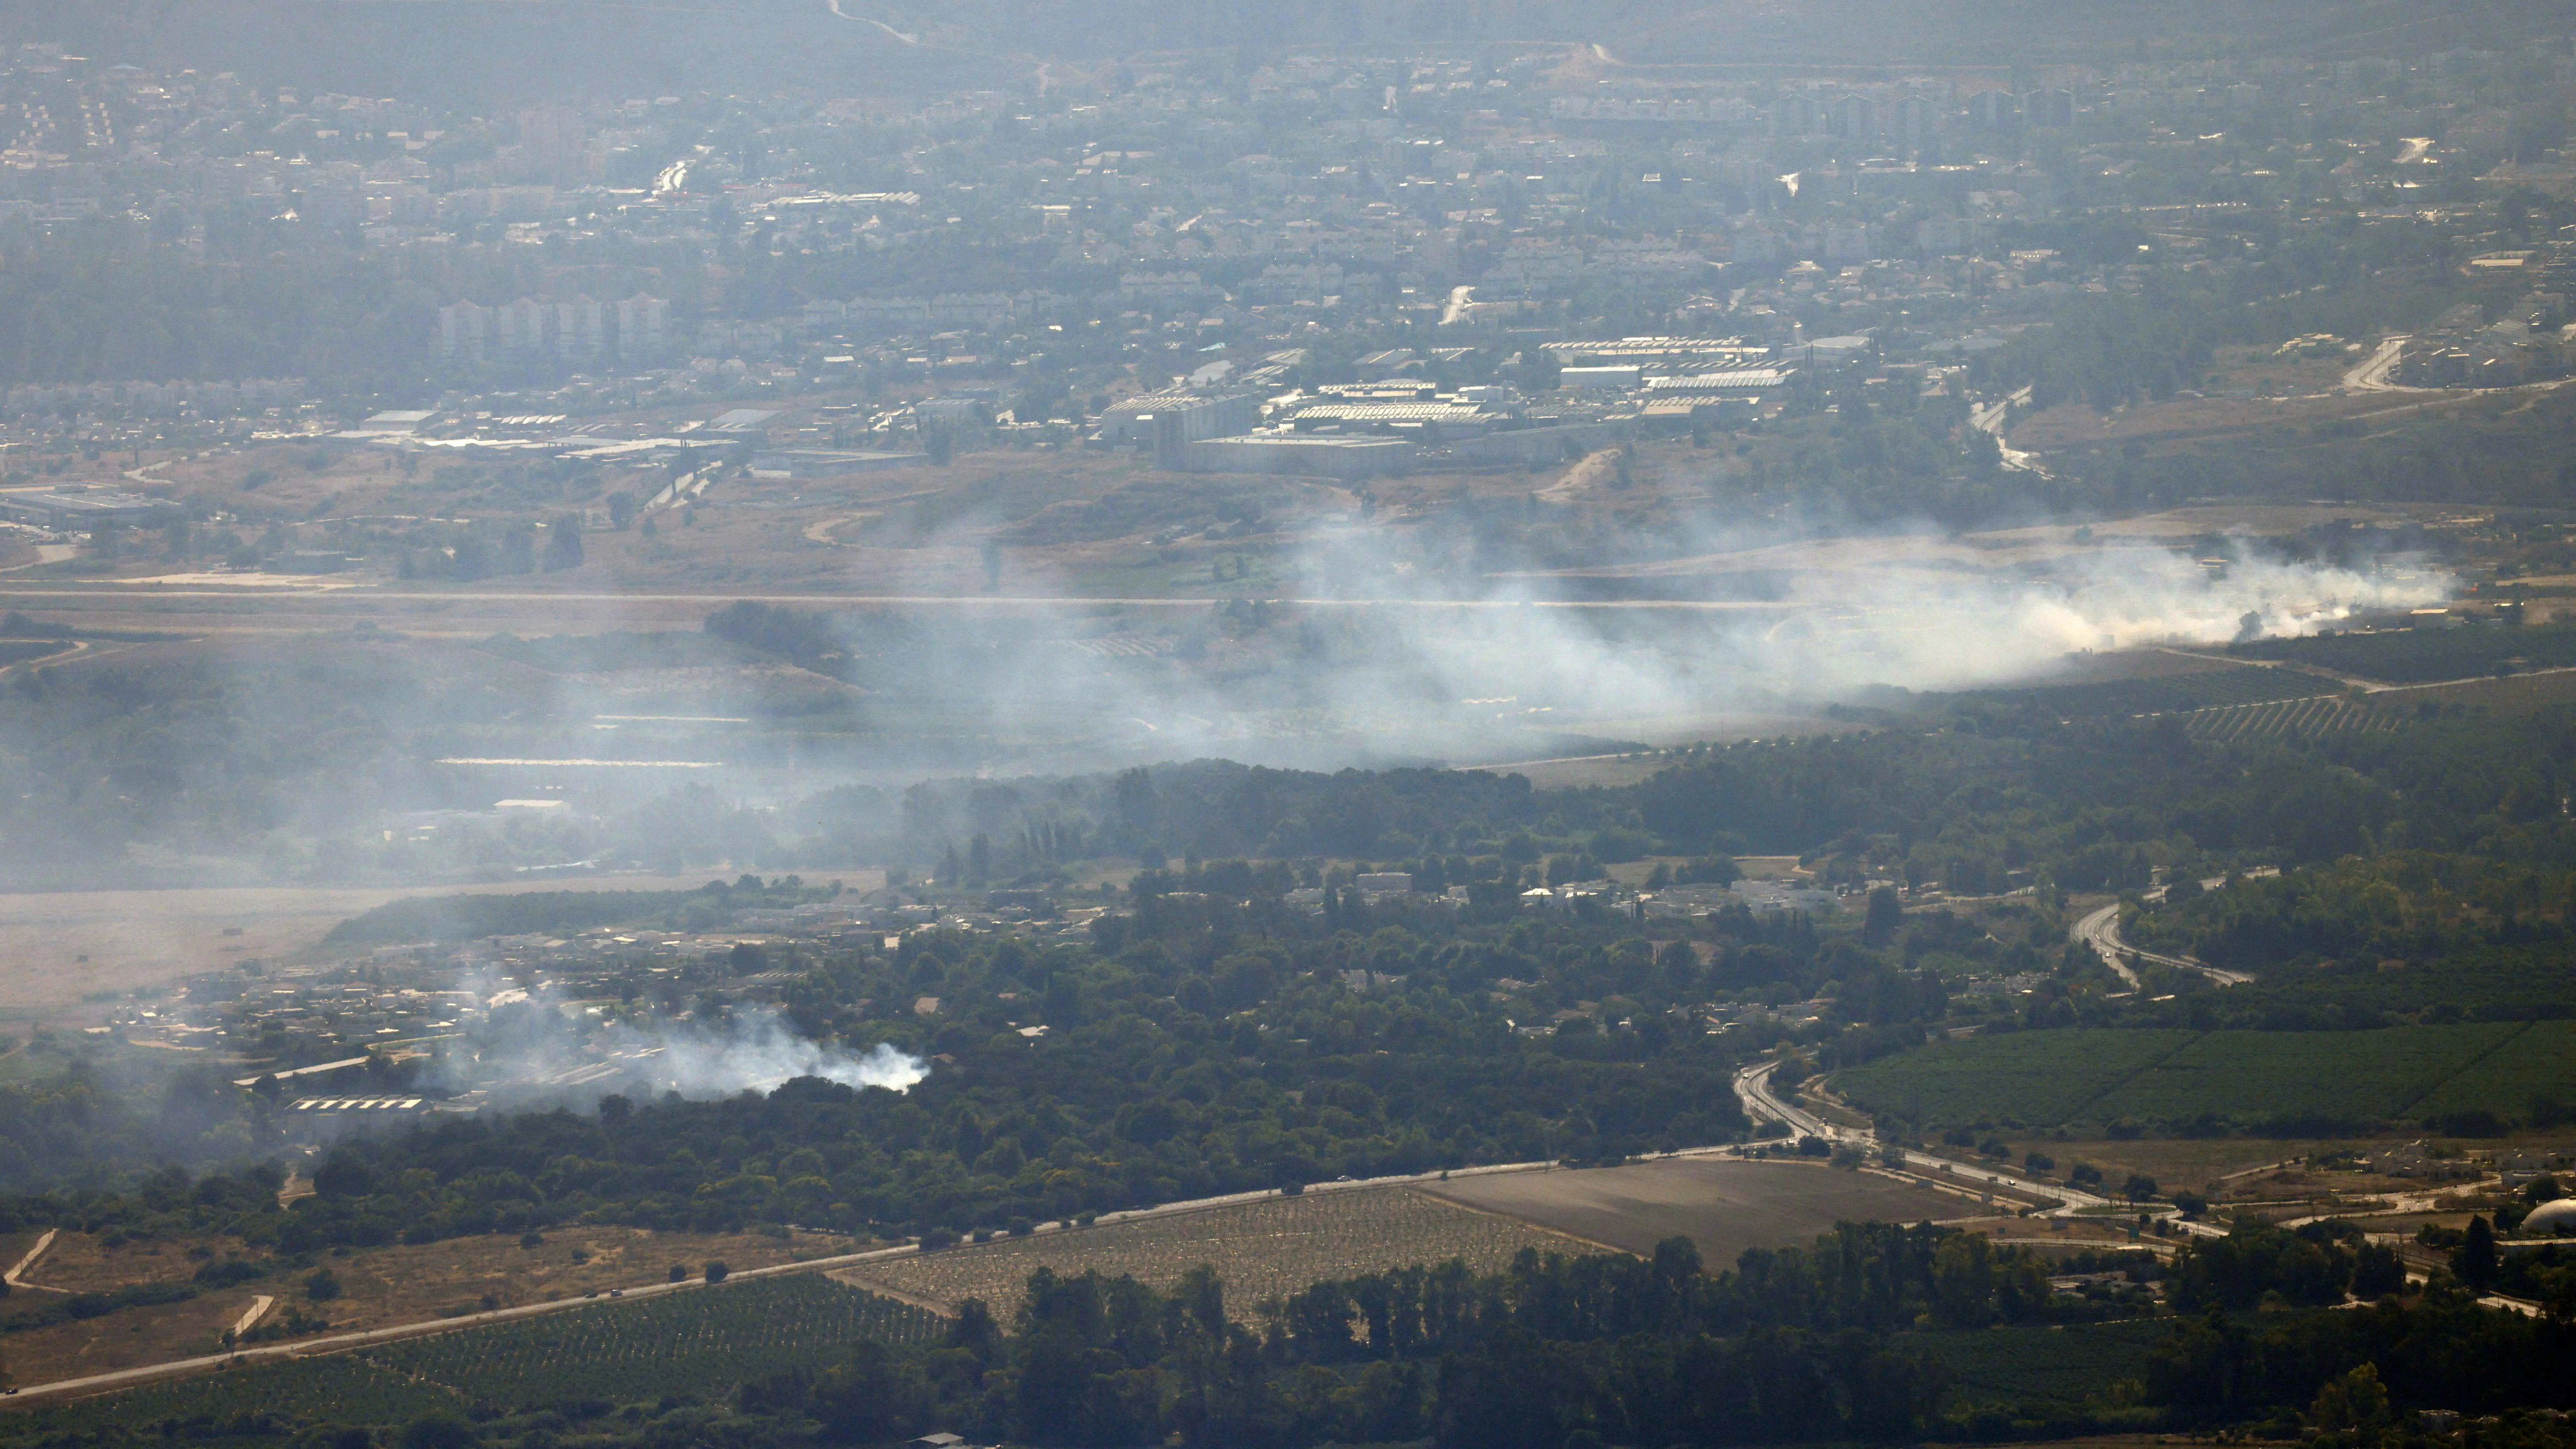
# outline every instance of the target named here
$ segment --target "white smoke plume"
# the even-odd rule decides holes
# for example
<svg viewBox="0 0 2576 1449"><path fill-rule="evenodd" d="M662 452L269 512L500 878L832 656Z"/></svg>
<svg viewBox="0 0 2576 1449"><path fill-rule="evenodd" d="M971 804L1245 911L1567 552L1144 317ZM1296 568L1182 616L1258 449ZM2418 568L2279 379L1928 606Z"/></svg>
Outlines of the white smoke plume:
<svg viewBox="0 0 2576 1449"><path fill-rule="evenodd" d="M1747 651L1745 663L1793 693L1811 697L1875 682L1917 689L1958 689L2031 681L2076 654L2164 646L2216 646L2253 638L2306 636L2363 615L2431 605L2449 597L2453 581L2440 574L2370 572L2270 558L2241 548L2230 552L2217 572L2181 550L2140 547L2069 556L2031 574L1940 583L1918 579L1877 581L1836 596L1803 587L1798 597L1815 606L1803 625Z"/></svg>
<svg viewBox="0 0 2576 1449"><path fill-rule="evenodd" d="M560 1005L545 992L530 997L512 990L501 995L528 1000L527 1015L506 1025L497 1014L479 1051L449 1056L444 1065L445 1084L453 1091L477 1086L512 1098L564 1098L583 1102L613 1092L652 1097L675 1092L688 1099L713 1099L748 1091L769 1092L794 1079L813 1077L855 1089L873 1086L904 1093L929 1075L929 1062L883 1042L863 1052L805 1037L774 1007L749 1003L711 1019L654 1017L610 1022L587 1031L524 1030L524 1023L560 1020Z"/></svg>
<svg viewBox="0 0 2576 1449"><path fill-rule="evenodd" d="M2310 634L2356 617L2441 603L2454 586L2439 570L2336 566L2288 561L2242 545L2211 561L2153 542L2103 548L2005 537L1969 542L1925 536L1720 542L1674 564L1469 579L1439 572L1384 538L1344 534L1303 554L1295 587L1312 619L1358 644L1317 665L1272 670L1265 679L1287 702L1333 719L1384 757L1486 760L1508 730L1568 730L1673 742L1752 716L1794 716L1871 686L1948 690L2041 682L2081 654ZM1176 675L1120 697L1115 711L1153 729L1162 759L1206 752L1259 761L1266 742L1225 726L1243 707L1227 693ZM1058 714L1114 681L1054 673L1040 665L993 681L994 715L1039 709ZM1770 596L1692 599L1690 590L1731 574L1774 581Z"/></svg>
<svg viewBox="0 0 2576 1449"><path fill-rule="evenodd" d="M648 1027L620 1026L611 1030L606 1044L615 1059L635 1062L656 1092L676 1091L686 1098L713 1098L750 1090L768 1092L796 1078L818 1078L851 1088L880 1087L903 1093L927 1077L930 1064L883 1042L864 1053L802 1037L772 1009L748 1008L731 1014L720 1023L705 1025L692 1021L657 1022Z"/></svg>

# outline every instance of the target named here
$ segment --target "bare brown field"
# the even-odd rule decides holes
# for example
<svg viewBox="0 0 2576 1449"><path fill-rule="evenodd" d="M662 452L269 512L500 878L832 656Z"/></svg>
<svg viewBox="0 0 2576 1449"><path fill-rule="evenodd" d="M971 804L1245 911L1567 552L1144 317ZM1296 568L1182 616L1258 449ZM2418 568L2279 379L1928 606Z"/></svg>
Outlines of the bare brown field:
<svg viewBox="0 0 2576 1449"><path fill-rule="evenodd" d="M240 1285L180 1302L142 1307L9 1335L5 1341L10 1376L21 1384L46 1382L149 1365L219 1351L221 1332L237 1323L258 1296L280 1294L275 1285ZM11 1303L29 1307L49 1296L20 1290ZM270 1308L270 1316L284 1311L282 1305Z"/></svg>
<svg viewBox="0 0 2576 1449"><path fill-rule="evenodd" d="M2035 1138L2008 1140L2012 1162L2019 1163L2034 1150L2053 1158L2060 1176L2078 1161L2101 1167L2115 1188L2132 1171L2154 1178L2165 1188L2199 1190L2215 1182L2232 1189L2239 1182L2252 1180L2253 1170L2296 1160L2334 1144L2319 1141L2239 1138L2060 1141Z"/></svg>
<svg viewBox="0 0 2576 1449"><path fill-rule="evenodd" d="M430 1320L480 1309L487 1294L497 1306L512 1306L662 1282L673 1263L685 1263L693 1276L712 1258L739 1270L856 1251L849 1239L818 1234L694 1236L620 1227L589 1226L546 1231L541 1247L522 1248L516 1235L495 1235L316 1256L311 1266L202 1293L189 1301L128 1309L6 1336L8 1370L22 1384L160 1362L215 1351L221 1334L261 1295L277 1299L264 1322L283 1314L290 1303L329 1320L334 1331L355 1331ZM131 1284L186 1282L204 1261L188 1257L190 1247L204 1246L221 1258L241 1249L228 1239L134 1243L113 1250L91 1235L63 1232L27 1276L28 1284L8 1299L10 1313L43 1307L60 1290L96 1293ZM339 1297L317 1302L309 1297L306 1281L317 1268L327 1268L342 1288Z"/></svg>
<svg viewBox="0 0 2576 1449"><path fill-rule="evenodd" d="M2316 394L2267 398L2179 398L2105 414L2082 403L2067 403L2029 415L2013 424L2010 440L2015 447L2040 450L2139 439L2168 442L2295 427L2327 420L2380 417L2399 410L2410 413L2464 406L2478 400L2474 392Z"/></svg>
<svg viewBox="0 0 2576 1449"><path fill-rule="evenodd" d="M1201 1263L1214 1267L1226 1283L1229 1311L1241 1317L1263 1300L1291 1293L1319 1280L1459 1258L1478 1270L1497 1270L1524 1247L1569 1254L1599 1251L1594 1244L1512 1218L1472 1210L1407 1188L1380 1188L1279 1198L1030 1238L1009 1239L865 1265L836 1274L861 1287L882 1287L915 1302L948 1307L970 1297L982 1299L1006 1320L1024 1297L1026 1278L1043 1265L1064 1274L1091 1270L1165 1287Z"/></svg>
<svg viewBox="0 0 2576 1449"><path fill-rule="evenodd" d="M603 889L636 890L695 889L710 877L595 877L393 888L252 887L0 894L0 1019L75 1018L86 997L146 988L250 959L275 960L308 949L341 920L405 896Z"/></svg>
<svg viewBox="0 0 2576 1449"><path fill-rule="evenodd" d="M1481 1211L1503 1214L1632 1252L1650 1253L1657 1242L1676 1235L1691 1238L1712 1269L1730 1264L1748 1249L1803 1245L1841 1220L1922 1221L1958 1218L1978 1211L1962 1199L1893 1179L1806 1164L1689 1157L1605 1169L1544 1171L1455 1180L1424 1189Z"/></svg>
<svg viewBox="0 0 2576 1449"><path fill-rule="evenodd" d="M1956 1220L1950 1225L1989 1236L1998 1241L2067 1252L2125 1245L2133 1241L2129 1224L2118 1219L2076 1218L2021 1219L2010 1215ZM2140 1245L2152 1245L2162 1240L2139 1237Z"/></svg>

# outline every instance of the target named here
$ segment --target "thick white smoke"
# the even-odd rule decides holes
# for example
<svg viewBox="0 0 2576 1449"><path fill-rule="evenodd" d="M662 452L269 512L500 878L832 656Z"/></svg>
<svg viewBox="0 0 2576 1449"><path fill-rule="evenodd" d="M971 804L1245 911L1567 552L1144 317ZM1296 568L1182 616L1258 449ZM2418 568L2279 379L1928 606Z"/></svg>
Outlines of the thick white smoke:
<svg viewBox="0 0 2576 1449"><path fill-rule="evenodd" d="M2362 615L2433 605L2449 597L2453 583L2446 575L2366 571L2278 560L2238 548L2214 571L2186 552L2140 547L2067 555L2023 575L1991 574L1952 581L1921 577L1840 577L1801 586L1797 598L1813 607L1794 627L1771 631L1743 653L1748 669L1790 695L1812 698L1869 683L1919 689L1957 689L2020 682L2042 676L2074 654L2166 646L2217 646L2248 638L2306 636Z"/></svg>
<svg viewBox="0 0 2576 1449"><path fill-rule="evenodd" d="M1510 759L1571 736L1680 742L1770 719L1789 729L1823 705L1875 686L1944 690L2040 682L2083 653L2312 633L2355 616L2440 603L2452 582L2436 570L2299 564L2237 546L2217 565L2151 537L2098 544L2068 528L1836 537L1766 529L1697 533L1663 561L1527 574L1474 574L1415 529L1329 528L1289 550L1269 594L1280 606L1270 630L1232 639L1193 607L1136 613L1120 627L1207 639L1202 665L1114 668L1069 643L1105 626L1069 599L1078 583L1019 562L1008 620L967 610L923 610L920 669L996 746L985 768L998 773L1092 769L1200 755L1328 769L1357 764Z"/></svg>
<svg viewBox="0 0 2576 1449"><path fill-rule="evenodd" d="M675 1092L687 1098L718 1098L746 1091L768 1092L794 1079L814 1077L852 1088L879 1087L903 1093L927 1077L930 1063L883 1042L863 1052L805 1037L774 1007L750 1004L708 1020L652 1018L611 1022L583 1032L530 1032L504 1027L477 1052L448 1058L444 1075L451 1091L479 1087L513 1097L588 1099L613 1092L652 1096ZM542 1020L560 1008L542 993L533 1000Z"/></svg>
<svg viewBox="0 0 2576 1449"><path fill-rule="evenodd" d="M901 1093L926 1078L929 1063L882 1042L863 1054L802 1037L772 1009L749 1008L735 1012L717 1025L678 1020L642 1028L625 1025L612 1029L606 1044L615 1059L635 1061L655 1092L676 1091L685 1097L712 1098L750 1090L766 1092L797 1078L814 1077L852 1088L881 1087Z"/></svg>

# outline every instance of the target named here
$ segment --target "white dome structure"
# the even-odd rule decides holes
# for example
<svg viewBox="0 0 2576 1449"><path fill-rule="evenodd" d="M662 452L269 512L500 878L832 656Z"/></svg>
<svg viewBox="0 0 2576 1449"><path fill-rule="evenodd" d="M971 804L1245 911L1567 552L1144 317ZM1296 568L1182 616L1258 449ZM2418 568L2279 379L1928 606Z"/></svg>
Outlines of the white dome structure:
<svg viewBox="0 0 2576 1449"><path fill-rule="evenodd" d="M2523 1218L2518 1228L2518 1236L2530 1238L2546 1238L2564 1235L2576 1235L2576 1198L2560 1198L2540 1205Z"/></svg>

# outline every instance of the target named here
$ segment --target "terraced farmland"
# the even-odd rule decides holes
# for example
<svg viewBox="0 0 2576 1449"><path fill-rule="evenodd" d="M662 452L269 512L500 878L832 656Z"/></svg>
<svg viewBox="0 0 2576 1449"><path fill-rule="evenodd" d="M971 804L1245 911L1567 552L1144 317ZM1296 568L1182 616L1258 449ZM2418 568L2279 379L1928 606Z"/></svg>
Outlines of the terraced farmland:
<svg viewBox="0 0 2576 1449"><path fill-rule="evenodd" d="M2196 711L2187 717L2186 731L2196 739L2221 742L2295 738L2350 731L2394 730L2401 723L2400 716L2335 695L2258 704L2222 707Z"/></svg>

